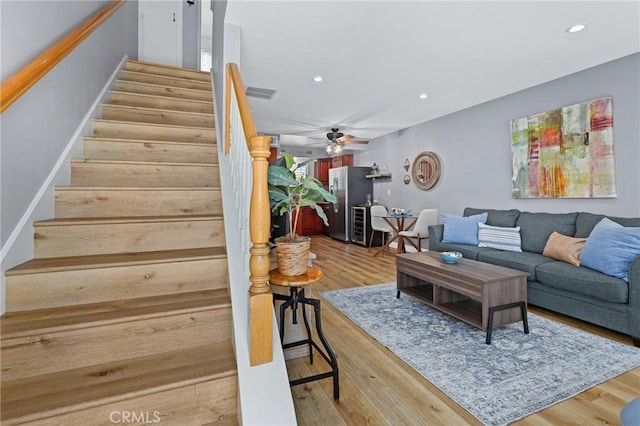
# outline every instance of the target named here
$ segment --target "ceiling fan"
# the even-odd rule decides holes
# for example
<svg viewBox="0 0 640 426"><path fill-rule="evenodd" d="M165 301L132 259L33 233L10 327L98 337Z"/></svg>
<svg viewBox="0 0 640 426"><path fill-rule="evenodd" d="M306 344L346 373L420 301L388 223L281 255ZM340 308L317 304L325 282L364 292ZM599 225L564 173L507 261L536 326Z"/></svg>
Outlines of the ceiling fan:
<svg viewBox="0 0 640 426"><path fill-rule="evenodd" d="M336 154L341 152L343 145L350 144L368 144L370 141L358 138L351 135L345 135L342 131L341 133L337 127L335 128L331 128L331 131L326 134L328 141L326 148L327 154Z"/></svg>
<svg viewBox="0 0 640 426"><path fill-rule="evenodd" d="M326 134L327 138L331 143L348 144L368 144L370 141L358 138L351 135L344 135L344 133L340 132L338 128L331 128L330 132Z"/></svg>

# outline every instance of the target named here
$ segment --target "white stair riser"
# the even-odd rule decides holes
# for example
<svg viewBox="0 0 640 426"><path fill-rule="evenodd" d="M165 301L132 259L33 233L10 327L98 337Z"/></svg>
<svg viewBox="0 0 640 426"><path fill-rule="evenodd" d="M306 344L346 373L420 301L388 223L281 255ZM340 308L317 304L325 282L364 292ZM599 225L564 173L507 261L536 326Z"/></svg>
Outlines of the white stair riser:
<svg viewBox="0 0 640 426"><path fill-rule="evenodd" d="M218 162L217 146L213 144L199 145L180 142L179 143L132 141L126 141L114 139L84 139L84 158L91 160L107 160L175 162L214 164Z"/></svg>
<svg viewBox="0 0 640 426"><path fill-rule="evenodd" d="M117 190L103 189L87 190L69 189L57 189L55 195L55 212L56 218L88 217L150 216L211 215L222 215L221 194L219 190L203 190L177 189L173 190L155 189L123 189Z"/></svg>
<svg viewBox="0 0 640 426"><path fill-rule="evenodd" d="M223 221L218 219L204 220L192 220L186 219L179 221L167 221L89 224L85 223L58 225L53 226L34 224L35 231L34 240L34 253L36 258L106 254L127 253L225 246Z"/></svg>
<svg viewBox="0 0 640 426"><path fill-rule="evenodd" d="M227 258L213 258L211 259L147 264L36 273L32 274L12 275L7 277L7 312L60 307L169 294L224 288L227 286Z"/></svg>
<svg viewBox="0 0 640 426"><path fill-rule="evenodd" d="M216 143L216 135L214 129L186 127L174 126L175 127L140 123L131 123L119 121L112 121L94 120L93 127L95 137L100 138L112 138L163 141L190 142L201 143Z"/></svg>
<svg viewBox="0 0 640 426"><path fill-rule="evenodd" d="M220 182L218 166L178 165L131 163L109 163L72 161L71 186L102 187L113 187L117 186L128 187L220 187Z"/></svg>
<svg viewBox="0 0 640 426"><path fill-rule="evenodd" d="M133 318L129 321L91 327L2 340L3 380L11 380L126 359L146 356L158 353L158 348L168 351L228 340L231 332L230 308L223 308L150 318L144 318L137 321Z"/></svg>

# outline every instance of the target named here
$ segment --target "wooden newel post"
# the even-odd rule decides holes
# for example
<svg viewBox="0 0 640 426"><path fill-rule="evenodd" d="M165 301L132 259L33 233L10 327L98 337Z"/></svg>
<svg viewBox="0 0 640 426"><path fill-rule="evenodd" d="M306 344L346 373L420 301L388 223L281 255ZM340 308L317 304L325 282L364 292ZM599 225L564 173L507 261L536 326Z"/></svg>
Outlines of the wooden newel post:
<svg viewBox="0 0 640 426"><path fill-rule="evenodd" d="M269 273L270 265L268 241L270 236L271 220L267 181L268 165L267 159L270 154L270 147L271 137L265 136L252 136L249 141L249 150L252 157L253 184L250 207L250 233L252 244L250 251L250 277L249 338L250 364L254 366L272 361L273 357L273 297L269 283Z"/></svg>

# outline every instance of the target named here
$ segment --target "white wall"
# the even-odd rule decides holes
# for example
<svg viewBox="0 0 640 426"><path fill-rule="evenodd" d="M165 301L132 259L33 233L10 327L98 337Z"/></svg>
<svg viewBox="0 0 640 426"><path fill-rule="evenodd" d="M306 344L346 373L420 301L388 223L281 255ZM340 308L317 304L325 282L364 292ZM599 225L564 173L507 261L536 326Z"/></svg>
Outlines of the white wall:
<svg viewBox="0 0 640 426"><path fill-rule="evenodd" d="M374 195L389 207L405 207L415 211L425 208L437 208L442 213L461 214L465 206L502 209L515 208L525 211L563 212L584 211L621 216L640 216L640 53L630 56L528 89L376 139L370 145L373 150L356 156L356 165L370 165L374 163L390 168L392 180L379 180L374 183ZM512 199L511 194L511 175L510 120L608 95L613 96L614 120L614 134L617 198L613 199ZM420 191L413 184L405 185L401 180L406 173L402 165L407 157L411 163L418 152L432 150L440 156L443 166L442 177L437 186L429 191Z"/></svg>
<svg viewBox="0 0 640 426"><path fill-rule="evenodd" d="M30 215L28 211L54 167L70 142L85 116L125 54L137 59L137 1L129 1L87 39L2 114L0 133L0 181L2 185L0 196L0 265L2 281L2 306L4 306L4 270L33 257L33 232L30 220L53 218L53 191L46 192L38 206ZM58 39L73 26L90 16L107 2L79 1L14 2L2 0L2 71L3 79L38 54L43 47ZM68 184L68 166L65 175L58 176L59 184Z"/></svg>

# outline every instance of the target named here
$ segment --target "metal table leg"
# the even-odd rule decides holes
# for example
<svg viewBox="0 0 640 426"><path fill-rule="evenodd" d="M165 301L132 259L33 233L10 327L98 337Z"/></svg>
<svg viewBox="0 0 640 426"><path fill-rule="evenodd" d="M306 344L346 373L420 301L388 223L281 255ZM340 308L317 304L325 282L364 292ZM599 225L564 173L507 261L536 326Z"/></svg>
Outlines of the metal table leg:
<svg viewBox="0 0 640 426"><path fill-rule="evenodd" d="M493 327L494 313L500 311L517 307L519 307L521 311L523 326L525 334L529 334L529 330L527 317L527 313L526 302L522 301L512 303L490 307L488 313L488 319L486 337L486 343L487 345L491 344L492 330Z"/></svg>
<svg viewBox="0 0 640 426"><path fill-rule="evenodd" d="M304 288L300 288L292 287L290 297L274 294L274 299L286 301L280 306L280 331L281 339L284 339L284 311L290 306L294 313L294 323L296 323L295 310L297 304L302 304L302 315L308 335L306 339L294 342L283 344L283 349L304 345L308 344L310 349L310 363L313 363L313 348L315 347L318 352L327 362L331 367L331 371L296 379L290 381L290 385L293 386L329 377L333 377L333 390L335 400L339 400L339 371L337 359L323 332L321 323L320 300L305 297ZM305 307L307 305L313 306L314 311L316 331L321 343L323 347L321 348L317 343L313 341Z"/></svg>

